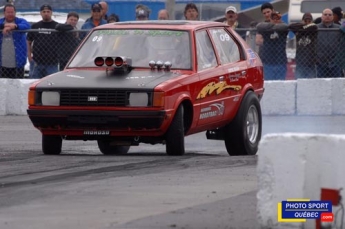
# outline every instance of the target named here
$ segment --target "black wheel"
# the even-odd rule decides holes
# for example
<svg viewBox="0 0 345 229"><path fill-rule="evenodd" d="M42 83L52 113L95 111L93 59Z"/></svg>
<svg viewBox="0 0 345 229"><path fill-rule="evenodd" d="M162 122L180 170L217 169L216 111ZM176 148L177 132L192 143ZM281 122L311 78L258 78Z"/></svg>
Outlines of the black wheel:
<svg viewBox="0 0 345 229"><path fill-rule="evenodd" d="M262 117L260 103L257 97L254 92L250 91L246 93L246 94L241 104L237 114L232 122L225 127L224 131L224 139L226 148L229 155L255 155L258 149L258 145L261 138L262 124Z"/></svg>
<svg viewBox="0 0 345 229"><path fill-rule="evenodd" d="M58 155L61 153L62 145L62 140L61 136L60 136L42 135L42 150L44 154L49 155Z"/></svg>
<svg viewBox="0 0 345 229"><path fill-rule="evenodd" d="M127 154L130 148L130 146L126 146L112 145L112 141L102 140L97 140L98 146L101 152L105 155L112 155Z"/></svg>
<svg viewBox="0 0 345 229"><path fill-rule="evenodd" d="M182 105L180 105L177 110L174 117L172 122L168 129L167 133L166 134L166 152L168 155L177 156L183 155L185 153L184 136L184 121L183 117L184 113L184 109Z"/></svg>

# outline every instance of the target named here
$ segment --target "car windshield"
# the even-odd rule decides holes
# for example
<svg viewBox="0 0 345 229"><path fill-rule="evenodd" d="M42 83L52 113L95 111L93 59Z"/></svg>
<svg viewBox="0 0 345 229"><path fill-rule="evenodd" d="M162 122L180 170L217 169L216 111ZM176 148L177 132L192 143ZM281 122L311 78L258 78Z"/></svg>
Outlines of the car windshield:
<svg viewBox="0 0 345 229"><path fill-rule="evenodd" d="M69 65L70 68L81 67L95 67L94 60L97 57L110 57L123 56L132 59L132 67L149 67L149 62L152 60L156 62L159 61L165 62L169 60L172 64L172 69L191 69L191 53L189 32L176 30L140 30L136 29L130 30L99 30L93 31Z"/></svg>

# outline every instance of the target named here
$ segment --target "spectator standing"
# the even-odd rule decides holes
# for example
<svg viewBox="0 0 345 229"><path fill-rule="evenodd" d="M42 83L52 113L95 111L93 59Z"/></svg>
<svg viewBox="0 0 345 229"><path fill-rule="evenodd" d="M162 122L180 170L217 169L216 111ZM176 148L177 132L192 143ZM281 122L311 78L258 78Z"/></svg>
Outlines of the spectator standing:
<svg viewBox="0 0 345 229"><path fill-rule="evenodd" d="M235 30L238 29L245 28L241 26L238 21L238 16L236 7L232 6L228 6L225 11L225 15L226 21L225 19L224 24L228 25L229 26L234 30L244 39L246 38L246 31L244 30Z"/></svg>
<svg viewBox="0 0 345 229"><path fill-rule="evenodd" d="M58 23L52 19L52 6L45 4L40 7L40 12L42 20L32 25L30 29L41 30L37 32L29 32L27 36L27 40L28 58L31 63L32 59L34 64L32 78L39 79L51 74L58 72L58 66L57 43L57 33L48 30L55 30L56 26Z"/></svg>
<svg viewBox="0 0 345 229"><path fill-rule="evenodd" d="M199 12L197 6L193 3L189 3L185 6L184 15L186 20L200 20L198 19L199 15Z"/></svg>
<svg viewBox="0 0 345 229"><path fill-rule="evenodd" d="M79 44L80 42L79 33L77 32L68 32L66 31L77 30L77 24L79 20L79 16L77 12L69 12L67 16L67 19L65 24L59 24L56 26L56 30L62 32L57 34L58 36L59 47L58 51L59 65L59 70L62 71L65 67L70 58Z"/></svg>
<svg viewBox="0 0 345 229"><path fill-rule="evenodd" d="M108 6L107 2L103 1L100 1L99 4L101 5L102 9L102 19L106 20L107 22L108 18L108 14L107 16L108 10Z"/></svg>
<svg viewBox="0 0 345 229"><path fill-rule="evenodd" d="M334 23L333 18L333 14L332 10L327 8L323 10L321 18L322 22L319 24L317 24L318 29L317 44L316 50L317 54L317 77L321 78L342 77L342 70L337 60L337 53L344 49L341 47L343 36L339 29L340 25ZM333 30L337 28L339 30Z"/></svg>
<svg viewBox="0 0 345 229"><path fill-rule="evenodd" d="M147 6L140 4L136 6L136 20L149 20L149 16L151 11L150 10Z"/></svg>
<svg viewBox="0 0 345 229"><path fill-rule="evenodd" d="M275 11L272 4L268 2L261 4L261 11L264 17L264 22L270 22L271 20L271 14Z"/></svg>
<svg viewBox="0 0 345 229"><path fill-rule="evenodd" d="M109 15L109 16L107 20L108 24L109 23L119 22L120 21L118 15L114 14L113 14Z"/></svg>
<svg viewBox="0 0 345 229"><path fill-rule="evenodd" d="M169 14L167 10L165 9L163 9L159 11L158 14L158 20L169 20Z"/></svg>
<svg viewBox="0 0 345 229"><path fill-rule="evenodd" d="M286 41L288 30L288 26L281 21L281 16L279 12L275 12L271 14L271 22L262 22L257 25L257 31L261 34L263 38L263 42L260 48L261 52L261 59L263 63L264 72L264 76L265 80L285 80L287 70Z"/></svg>
<svg viewBox="0 0 345 229"><path fill-rule="evenodd" d="M316 48L317 29L317 25L313 22L313 18L311 13L305 13L302 18L302 22L298 23L293 23L288 26L290 30L295 33L296 37L296 65L295 78L299 79L300 78L316 78L316 53L315 46Z"/></svg>
<svg viewBox="0 0 345 229"><path fill-rule="evenodd" d="M273 6L271 3L267 2L261 5L261 11L264 17L264 22L271 22L271 20L270 18L273 11L274 11ZM258 47L258 53L260 57L262 56L260 47L263 43L263 38L262 36L258 31L255 37L255 42Z"/></svg>
<svg viewBox="0 0 345 229"><path fill-rule="evenodd" d="M338 52L337 58L338 60L338 62L342 69L343 76L345 77L345 53L344 51L342 52ZM343 38L345 35L345 21L343 21L340 27L340 31L341 31ZM345 38L343 39L342 40L341 47L345 48Z"/></svg>
<svg viewBox="0 0 345 229"><path fill-rule="evenodd" d="M341 19L343 16L342 8L338 6L339 7L335 7L332 9L333 15L333 19L334 23L338 24L338 25L342 24L340 23ZM322 22L322 21L321 17L319 17L314 20L315 25L316 24L318 24Z"/></svg>
<svg viewBox="0 0 345 229"><path fill-rule="evenodd" d="M98 3L93 3L91 6L91 17L86 20L81 29L84 30L90 30L95 27L101 25L107 24L107 21L103 19L102 18L102 6ZM80 34L80 38L81 40L85 37L87 33L84 32Z"/></svg>
<svg viewBox="0 0 345 229"><path fill-rule="evenodd" d="M333 15L333 20L335 24L341 25L341 20L343 16L342 8L340 7L335 7L332 9Z"/></svg>
<svg viewBox="0 0 345 229"><path fill-rule="evenodd" d="M109 15L108 14L108 6L107 2L103 1L100 1L99 4L101 5L102 9L102 18L108 22L108 23L115 22L119 22L120 20L119 21L119 16L113 13Z"/></svg>
<svg viewBox="0 0 345 229"><path fill-rule="evenodd" d="M17 31L30 29L30 25L25 19L16 17L16 9L14 5L10 4L6 4L3 9L4 13L4 17L0 19L0 29L3 31L0 34L0 49L1 57L0 61L1 65L0 70L0 76L3 78L24 78L24 67L26 63L27 59L27 53L26 34L23 32L15 32Z"/></svg>
<svg viewBox="0 0 345 229"><path fill-rule="evenodd" d="M136 13L136 20L148 20L149 16L149 14L147 10L143 9L139 9Z"/></svg>

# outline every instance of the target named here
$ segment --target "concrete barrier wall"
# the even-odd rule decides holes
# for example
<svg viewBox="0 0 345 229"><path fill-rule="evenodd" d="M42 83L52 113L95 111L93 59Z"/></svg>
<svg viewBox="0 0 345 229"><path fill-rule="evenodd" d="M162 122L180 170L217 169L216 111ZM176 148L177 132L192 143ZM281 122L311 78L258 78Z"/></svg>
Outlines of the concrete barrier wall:
<svg viewBox="0 0 345 229"><path fill-rule="evenodd" d="M345 115L345 78L335 78L333 79L304 79L289 81L265 81L265 92L261 103L262 105L262 111L263 115Z"/></svg>
<svg viewBox="0 0 345 229"><path fill-rule="evenodd" d="M258 154L258 161L257 170L258 178L257 211L260 228L302 228L302 223L277 223L277 203L290 198L305 198L313 200L320 200L321 188L325 188L336 189L345 188L345 168L344 164L345 160L345 135L322 135L300 134L271 134L264 137L260 143ZM315 220L307 220L303 228L315 228ZM333 214L339 208L333 207ZM342 190L340 195L345 196L344 190ZM337 219L340 220L340 215ZM344 204L344 197L342 201Z"/></svg>
<svg viewBox="0 0 345 229"><path fill-rule="evenodd" d="M264 86L265 88L264 95L261 101L262 115L296 115L296 95L297 81L266 81Z"/></svg>
<svg viewBox="0 0 345 229"><path fill-rule="evenodd" d="M32 83L37 80L27 79L20 80L10 79L0 79L0 87L2 88L0 92L0 115L27 115L26 111L28 106L28 94L29 88Z"/></svg>
<svg viewBox="0 0 345 229"><path fill-rule="evenodd" d="M265 81L265 92L261 102L263 115L345 115L345 79L341 78L335 79L306 79L286 81ZM0 86L2 89L0 92L0 115L26 115L28 90L30 85L36 80L26 79L21 80L5 79L0 79Z"/></svg>

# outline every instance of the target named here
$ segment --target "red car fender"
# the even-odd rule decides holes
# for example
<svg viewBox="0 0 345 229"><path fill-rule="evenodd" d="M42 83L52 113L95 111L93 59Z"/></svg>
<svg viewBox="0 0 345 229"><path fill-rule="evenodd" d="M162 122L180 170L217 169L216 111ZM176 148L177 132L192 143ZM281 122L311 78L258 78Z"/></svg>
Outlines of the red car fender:
<svg viewBox="0 0 345 229"><path fill-rule="evenodd" d="M247 83L247 85L246 83L242 89L242 93L240 93L239 97L240 97L236 107L236 112L234 113L237 113L240 106L242 102L244 97L245 97L245 95L248 91L252 91L255 92L255 91L253 87L250 83ZM255 94L258 96L258 95L256 92Z"/></svg>
<svg viewBox="0 0 345 229"><path fill-rule="evenodd" d="M191 97L189 92L183 92L178 95L177 99L175 99L171 109L166 110L167 114L167 116L168 122L166 122L164 123L168 125L166 126L170 126L170 125L172 121L175 116L177 110L180 105L185 102L188 101L191 105L192 107L192 102ZM165 129L164 126L163 129ZM192 122L192 117L191 120Z"/></svg>

